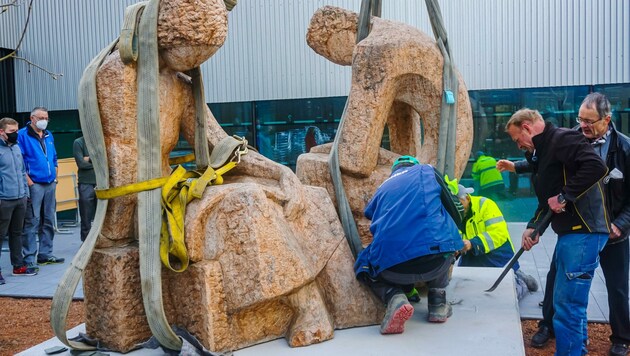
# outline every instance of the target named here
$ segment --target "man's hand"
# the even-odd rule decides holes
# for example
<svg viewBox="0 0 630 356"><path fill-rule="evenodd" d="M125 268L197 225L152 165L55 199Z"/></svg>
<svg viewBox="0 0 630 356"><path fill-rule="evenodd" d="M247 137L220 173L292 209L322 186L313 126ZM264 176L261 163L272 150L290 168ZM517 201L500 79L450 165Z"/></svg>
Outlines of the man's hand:
<svg viewBox="0 0 630 356"><path fill-rule="evenodd" d="M464 246L462 249L455 252L455 257L457 258L462 255L463 255L472 248L472 245L470 241L465 239L463 240Z"/></svg>
<svg viewBox="0 0 630 356"><path fill-rule="evenodd" d="M515 166L514 162L508 160L502 159L498 161L496 167L500 172L507 171L511 172L515 172Z"/></svg>
<svg viewBox="0 0 630 356"><path fill-rule="evenodd" d="M463 253L465 253L470 250L471 250L472 246L471 242L468 240L463 240L464 244L464 248L462 250Z"/></svg>
<svg viewBox="0 0 630 356"><path fill-rule="evenodd" d="M621 231L615 224L611 223L611 231L609 235L609 239L616 239L620 237L621 237Z"/></svg>
<svg viewBox="0 0 630 356"><path fill-rule="evenodd" d="M530 236L534 230L533 228L528 228L523 232L522 239L522 246L525 251L529 251L532 247L538 243L540 235L537 233L534 238L530 238Z"/></svg>
<svg viewBox="0 0 630 356"><path fill-rule="evenodd" d="M566 202L562 204L561 205L558 201L558 196L561 194L558 194L558 195L550 197L547 202L549 207L552 211L556 213L560 213L565 212Z"/></svg>

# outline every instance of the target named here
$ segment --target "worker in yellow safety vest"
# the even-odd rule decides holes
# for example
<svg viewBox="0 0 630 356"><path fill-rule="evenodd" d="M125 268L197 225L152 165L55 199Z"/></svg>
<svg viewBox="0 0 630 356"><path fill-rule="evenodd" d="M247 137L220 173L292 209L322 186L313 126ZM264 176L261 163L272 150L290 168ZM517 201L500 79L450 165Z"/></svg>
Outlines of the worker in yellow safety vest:
<svg viewBox="0 0 630 356"><path fill-rule="evenodd" d="M478 192L480 196L490 197L494 199L503 198L505 193L505 187L502 175L496 167L497 162L493 157L485 155L484 151L477 151L477 159L472 168L472 177L479 188Z"/></svg>
<svg viewBox="0 0 630 356"><path fill-rule="evenodd" d="M489 198L469 195L474 192L474 188L467 188L453 180L454 181L446 181L452 193L457 196L464 207L464 221L465 231L461 232L464 243L464 248L459 262L459 266L476 267L504 267L514 255L514 250L506 222L500 210L495 202ZM517 261L513 267L515 275L517 296L519 300L525 296L528 291L535 291L539 288L535 278L522 272Z"/></svg>

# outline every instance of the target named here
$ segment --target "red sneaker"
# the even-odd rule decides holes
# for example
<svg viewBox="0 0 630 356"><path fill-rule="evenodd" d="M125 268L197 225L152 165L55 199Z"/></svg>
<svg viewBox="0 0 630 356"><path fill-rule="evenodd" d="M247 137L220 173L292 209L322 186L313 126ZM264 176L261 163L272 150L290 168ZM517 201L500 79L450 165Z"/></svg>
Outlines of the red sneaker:
<svg viewBox="0 0 630 356"><path fill-rule="evenodd" d="M15 276L33 276L37 274L37 270L36 272L33 268L30 268L26 266L22 266L20 267L14 267L13 269L13 273L11 273Z"/></svg>

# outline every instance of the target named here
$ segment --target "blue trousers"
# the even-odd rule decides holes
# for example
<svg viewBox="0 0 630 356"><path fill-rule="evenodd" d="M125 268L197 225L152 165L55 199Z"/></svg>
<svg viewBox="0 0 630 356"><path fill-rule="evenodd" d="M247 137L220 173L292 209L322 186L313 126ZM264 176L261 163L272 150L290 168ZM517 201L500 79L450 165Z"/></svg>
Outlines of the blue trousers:
<svg viewBox="0 0 630 356"><path fill-rule="evenodd" d="M599 254L600 258L600 264L604 275L608 297L610 326L612 331L610 338L611 343L630 344L630 310L628 302L629 300L629 269L630 253L629 251L630 241L627 237L620 240L610 240ZM543 319L539 322L539 326L546 326L553 331L553 289L556 272L554 259L551 264L547 279L542 309Z"/></svg>
<svg viewBox="0 0 630 356"><path fill-rule="evenodd" d="M556 338L556 355L579 356L586 354L587 328L587 309L589 293L595 270L599 262L599 253L607 242L608 234L596 233L576 233L559 236L554 255L556 270L556 275L553 296L553 304L555 312L553 319L553 327Z"/></svg>
<svg viewBox="0 0 630 356"><path fill-rule="evenodd" d="M24 263L30 266L36 265L37 259L47 259L52 255L54 232L54 223L56 212L56 199L55 195L56 183L43 184L35 183L30 188L30 201L27 206L22 238ZM38 245L38 236L39 238L39 248Z"/></svg>

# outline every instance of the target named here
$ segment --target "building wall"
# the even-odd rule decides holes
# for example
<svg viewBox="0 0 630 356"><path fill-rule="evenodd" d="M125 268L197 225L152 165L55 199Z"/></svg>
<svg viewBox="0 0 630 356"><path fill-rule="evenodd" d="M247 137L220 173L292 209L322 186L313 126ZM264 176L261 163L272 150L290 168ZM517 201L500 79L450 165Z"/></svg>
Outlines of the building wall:
<svg viewBox="0 0 630 356"><path fill-rule="evenodd" d="M449 0L441 0L441 5L455 62L471 90L630 83L630 3L626 0ZM346 96L349 90L351 68L338 66L317 55L306 45L305 36L310 17L317 8L329 4L359 12L361 0L241 0L229 16L229 35L224 47L203 66L206 100L212 103L301 98ZM125 6L135 2L128 0L88 1L80 0L48 0L34 2L29 26L18 56L64 76L55 81L47 74L23 61L15 61L16 111L25 112L37 105L46 105L52 110L76 110L78 83L84 68L93 56L118 35ZM383 0L382 17L410 24L432 34L424 2L417 0ZM26 19L28 1L18 6L1 15L0 47L15 48Z"/></svg>

